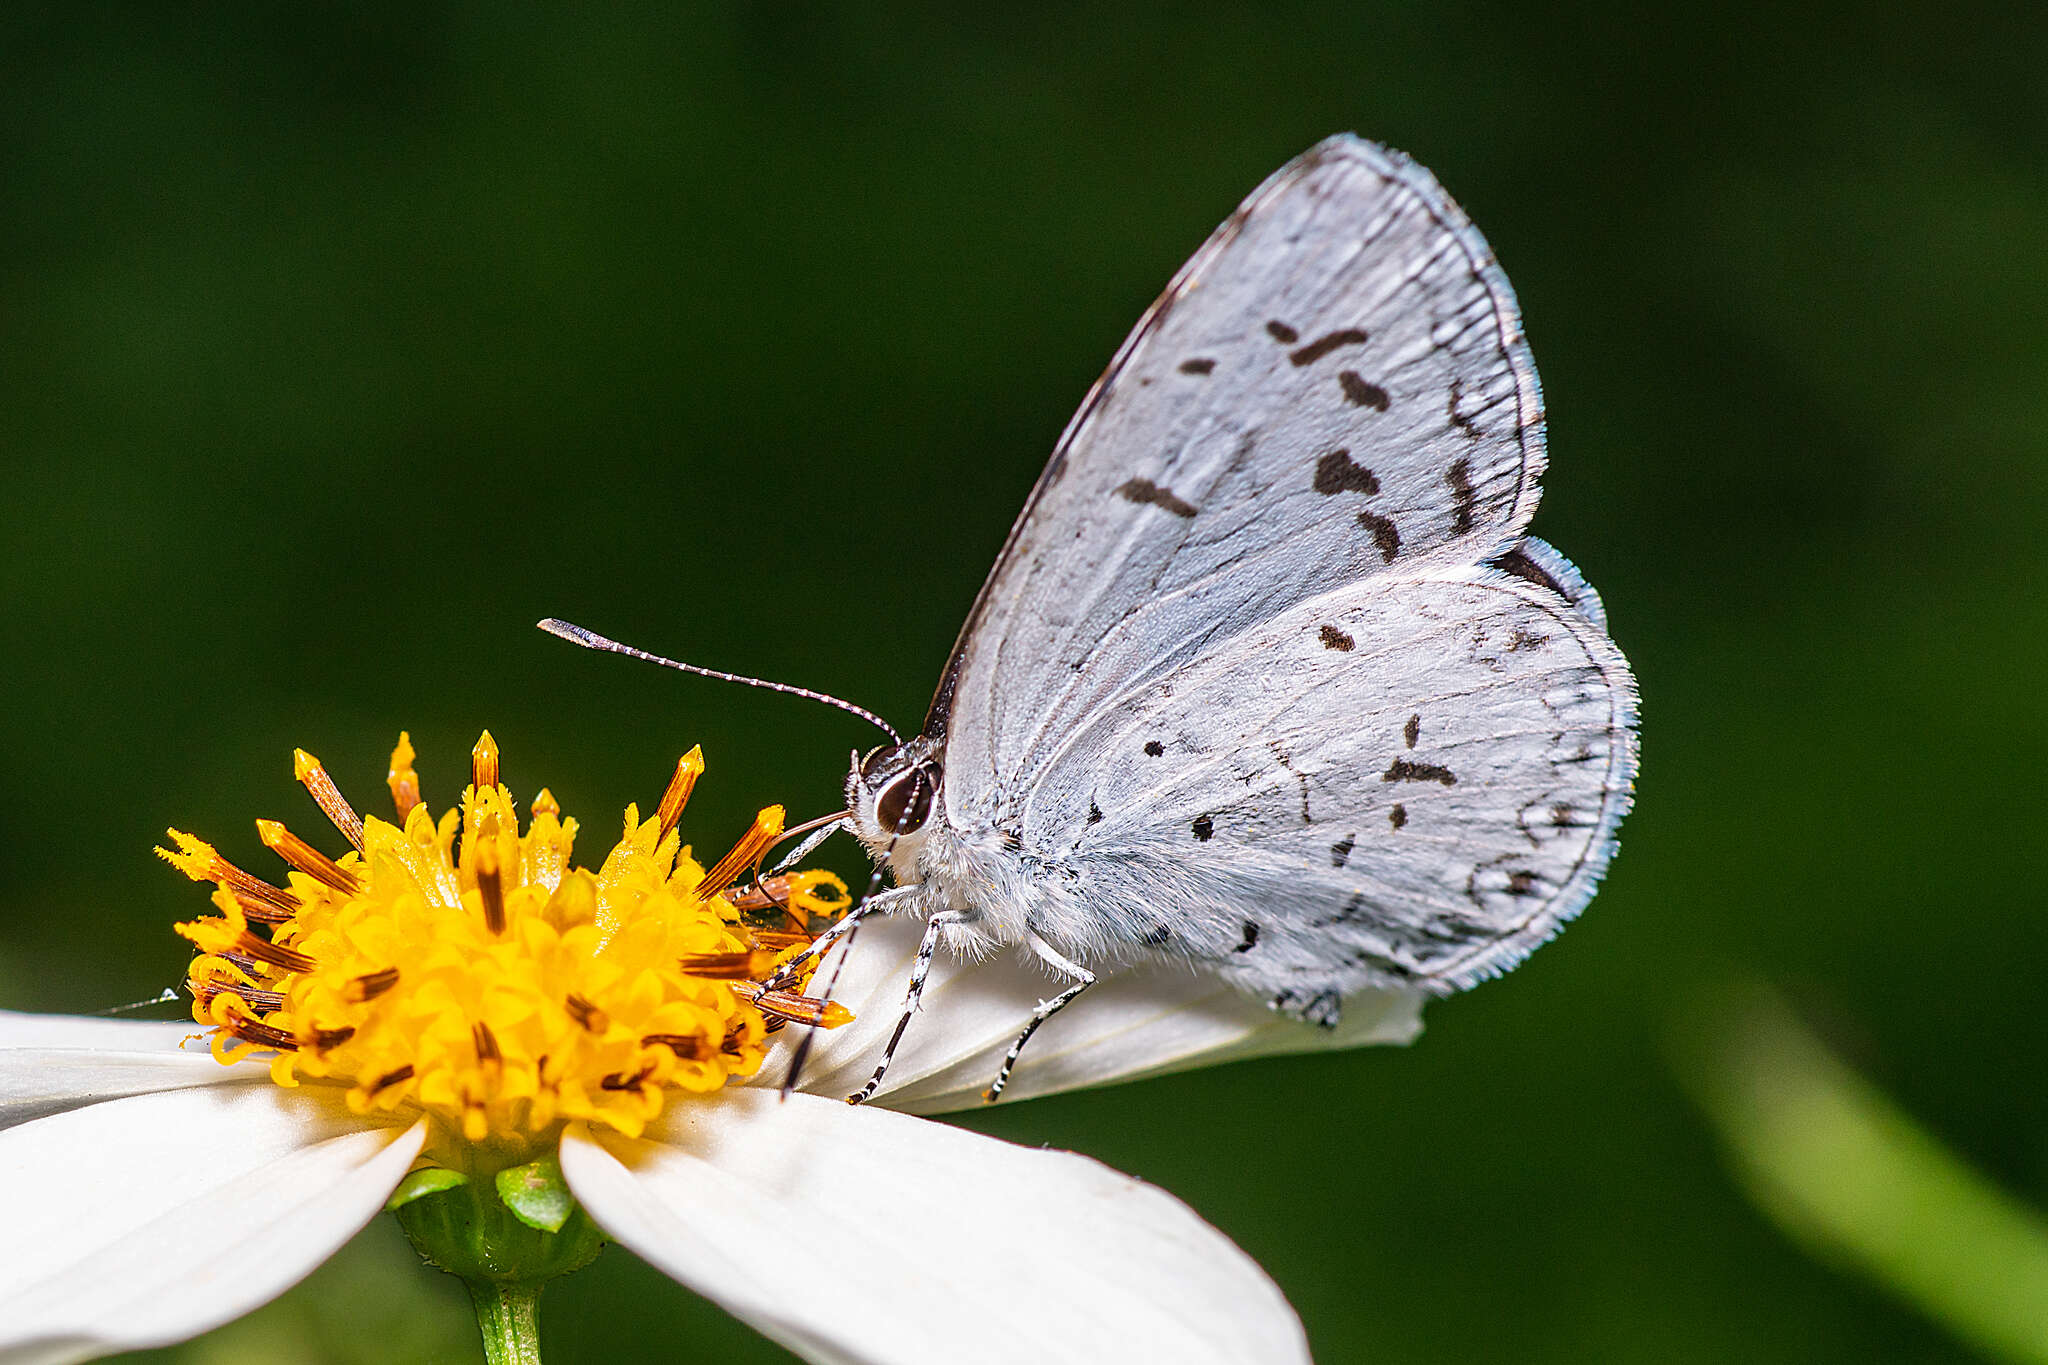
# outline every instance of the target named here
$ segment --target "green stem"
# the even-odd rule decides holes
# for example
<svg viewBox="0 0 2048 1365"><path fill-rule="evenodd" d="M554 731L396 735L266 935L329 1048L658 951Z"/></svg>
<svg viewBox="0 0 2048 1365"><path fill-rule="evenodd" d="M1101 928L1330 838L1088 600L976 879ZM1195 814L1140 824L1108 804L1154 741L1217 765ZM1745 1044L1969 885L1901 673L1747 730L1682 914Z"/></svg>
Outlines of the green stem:
<svg viewBox="0 0 2048 1365"><path fill-rule="evenodd" d="M478 1279L466 1279L476 1312L488 1365L540 1365L537 1307L542 1285L538 1283L515 1283Z"/></svg>

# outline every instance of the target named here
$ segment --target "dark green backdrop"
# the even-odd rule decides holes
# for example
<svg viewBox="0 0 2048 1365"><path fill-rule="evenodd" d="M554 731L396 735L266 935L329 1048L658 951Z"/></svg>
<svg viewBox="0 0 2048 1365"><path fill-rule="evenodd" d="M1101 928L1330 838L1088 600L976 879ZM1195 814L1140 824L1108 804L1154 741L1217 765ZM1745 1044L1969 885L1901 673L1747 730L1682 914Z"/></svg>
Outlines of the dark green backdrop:
<svg viewBox="0 0 2048 1365"><path fill-rule="evenodd" d="M700 741L711 759L691 827L715 844L765 801L829 810L858 724L828 711L579 653L530 629L553 613L692 659L835 689L914 725L959 619L1070 408L1167 274L1262 176L1327 132L1356 128L1429 164L1485 230L1519 290L1549 399L1554 464L1538 526L1597 582L1644 686L1644 778L1611 880L1582 922L1513 977L1434 1009L1415 1048L1253 1065L1025 1105L969 1120L988 1133L1082 1149L1186 1197L1272 1270L1328 1361L1945 1361L1962 1352L1912 1313L1793 1251L1737 1194L1673 1075L1671 1042L1700 986L1753 974L1790 986L1904 1103L2020 1195L2048 1202L2040 849L2048 383L2048 24L1945 4L1712 7L1712 17L1444 0L1398 5L986 7L988 15L848 6L667 6L539 18L518 7L255 5L203 19L82 5L9 5L0 23L0 669L0 1005L82 1011L153 993L185 959L167 924L198 901L148 850L170 822L256 862L253 815L309 816L288 759L303 744L367 802L401 725L418 741L430 797L452 796L477 729L495 730L515 788L547 784L594 827L655 794L679 750ZM186 1360L465 1359L460 1309L379 1234L270 1315L192 1349ZM549 1293L551 1360L783 1359L721 1314L618 1252Z"/></svg>

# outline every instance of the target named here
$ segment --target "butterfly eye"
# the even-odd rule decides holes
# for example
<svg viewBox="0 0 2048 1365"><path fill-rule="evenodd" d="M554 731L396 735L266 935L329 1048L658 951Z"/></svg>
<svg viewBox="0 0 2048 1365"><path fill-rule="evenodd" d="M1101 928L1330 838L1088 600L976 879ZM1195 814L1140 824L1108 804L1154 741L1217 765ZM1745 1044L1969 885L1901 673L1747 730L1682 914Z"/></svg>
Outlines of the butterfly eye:
<svg viewBox="0 0 2048 1365"><path fill-rule="evenodd" d="M860 759L859 770L862 778L872 778L902 751L899 745L882 745L871 750Z"/></svg>
<svg viewBox="0 0 2048 1365"><path fill-rule="evenodd" d="M896 778L881 790L877 800L877 821L883 831L899 836L914 833L923 827L930 817L933 798L937 788L937 773L932 767L922 765Z"/></svg>

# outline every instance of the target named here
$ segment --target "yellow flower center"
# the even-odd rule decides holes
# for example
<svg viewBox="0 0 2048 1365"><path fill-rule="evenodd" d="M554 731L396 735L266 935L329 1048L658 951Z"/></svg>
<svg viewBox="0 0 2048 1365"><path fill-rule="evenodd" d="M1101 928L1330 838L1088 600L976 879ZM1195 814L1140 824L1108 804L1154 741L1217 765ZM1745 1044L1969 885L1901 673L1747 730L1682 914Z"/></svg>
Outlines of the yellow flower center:
<svg viewBox="0 0 2048 1365"><path fill-rule="evenodd" d="M171 829L177 851L156 850L193 879L215 883L214 914L176 927L201 950L187 972L196 1021L213 1026L212 1051L225 1064L267 1050L277 1084L342 1084L356 1113L422 1108L470 1143L529 1149L569 1119L591 1120L636 1137L673 1092L708 1093L759 1068L770 1032L790 1023L833 1026L850 1018L844 1009L800 995L801 980L768 984L848 903L845 885L828 872L801 872L741 882L783 833L782 807L763 809L737 845L707 872L675 829L704 762L697 748L684 756L654 815L643 821L629 805L621 838L595 873L570 866L577 826L543 789L522 833L511 793L499 780L497 748L486 731L472 755L473 783L437 821L421 799L410 738L401 734L388 776L398 822L359 817L314 757L298 752L294 771L353 849L333 860L273 821L257 821L260 836L291 868L283 888L236 868L203 841Z"/></svg>

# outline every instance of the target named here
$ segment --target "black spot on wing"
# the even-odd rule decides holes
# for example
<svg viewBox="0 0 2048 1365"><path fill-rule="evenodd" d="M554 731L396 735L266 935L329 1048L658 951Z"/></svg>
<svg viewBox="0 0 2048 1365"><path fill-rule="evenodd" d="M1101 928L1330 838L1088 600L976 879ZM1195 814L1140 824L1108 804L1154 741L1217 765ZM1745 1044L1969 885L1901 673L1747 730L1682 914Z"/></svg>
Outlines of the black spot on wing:
<svg viewBox="0 0 2048 1365"><path fill-rule="evenodd" d="M1198 509L1169 490L1143 478L1133 478L1118 487L1115 492L1132 503L1156 506L1178 517L1193 518Z"/></svg>
<svg viewBox="0 0 2048 1365"><path fill-rule="evenodd" d="M1339 373L1338 379L1345 397L1354 405L1372 408L1381 412L1388 411L1390 404L1390 398L1386 390L1365 380L1355 371L1346 370Z"/></svg>
<svg viewBox="0 0 2048 1365"><path fill-rule="evenodd" d="M1250 951L1258 942L1260 931L1259 927L1256 923L1248 921L1243 926L1241 943L1232 949L1232 953L1245 953Z"/></svg>
<svg viewBox="0 0 2048 1365"><path fill-rule="evenodd" d="M1163 755L1163 746L1158 740L1151 740L1144 743L1143 750L1148 756L1158 757Z"/></svg>
<svg viewBox="0 0 2048 1365"><path fill-rule="evenodd" d="M1145 946L1154 947L1162 946L1171 940L1172 934L1170 927L1165 924L1161 924L1146 932L1140 940Z"/></svg>
<svg viewBox="0 0 2048 1365"><path fill-rule="evenodd" d="M1537 634L1518 624L1512 632L1506 647L1508 652L1522 652L1538 649L1549 643L1550 636Z"/></svg>
<svg viewBox="0 0 2048 1365"><path fill-rule="evenodd" d="M1437 782L1447 787L1455 785L1456 777L1447 767L1397 758L1391 762L1381 780L1389 783L1398 781Z"/></svg>
<svg viewBox="0 0 2048 1365"><path fill-rule="evenodd" d="M1574 827L1574 809L1569 803L1557 803L1550 808L1550 822L1553 828L1563 829Z"/></svg>
<svg viewBox="0 0 2048 1365"><path fill-rule="evenodd" d="M1182 361L1177 368L1180 373L1190 375L1206 376L1212 372L1216 363L1214 358L1192 358Z"/></svg>
<svg viewBox="0 0 2048 1365"><path fill-rule="evenodd" d="M1471 532L1475 524L1476 494L1470 478L1470 461L1461 457L1450 465L1442 478L1453 494L1453 533L1461 535Z"/></svg>
<svg viewBox="0 0 2048 1365"><path fill-rule="evenodd" d="M1358 522L1371 533L1375 544L1386 563L1392 563L1398 554L1400 546L1400 536L1395 524L1388 518L1372 511L1362 511L1357 514Z"/></svg>
<svg viewBox="0 0 2048 1365"><path fill-rule="evenodd" d="M1570 598L1563 586L1540 566L1518 546L1512 550L1492 561L1494 566L1511 575L1549 590L1561 597Z"/></svg>
<svg viewBox="0 0 2048 1365"><path fill-rule="evenodd" d="M1265 330L1276 341L1282 344L1291 345L1299 339L1299 333L1293 328L1284 323L1277 320L1270 320L1265 325Z"/></svg>
<svg viewBox="0 0 2048 1365"><path fill-rule="evenodd" d="M1381 485L1374 472L1351 461L1347 449L1337 449L1318 458L1313 480L1313 488L1319 493L1332 496L1345 492L1356 492L1367 495L1377 494Z"/></svg>
<svg viewBox="0 0 2048 1365"><path fill-rule="evenodd" d="M1197 818L1192 822L1191 830L1197 841L1207 841L1213 836L1214 830L1213 820L1207 814Z"/></svg>
<svg viewBox="0 0 2048 1365"><path fill-rule="evenodd" d="M1368 333L1364 329L1349 328L1330 333L1290 353L1289 359L1294 366L1299 367L1311 364L1337 349L1345 346L1362 344L1369 340Z"/></svg>
<svg viewBox="0 0 2048 1365"><path fill-rule="evenodd" d="M1419 714L1412 714L1403 727L1403 736L1407 748L1413 749L1418 742L1421 719Z"/></svg>
<svg viewBox="0 0 2048 1365"><path fill-rule="evenodd" d="M1355 641L1352 636L1332 625L1324 624L1319 627L1319 638L1326 648L1342 652L1349 652L1355 648Z"/></svg>
<svg viewBox="0 0 2048 1365"><path fill-rule="evenodd" d="M1407 822L1407 813L1403 804L1397 803L1390 808L1388 816L1391 827L1396 830L1403 828Z"/></svg>
<svg viewBox="0 0 2048 1365"><path fill-rule="evenodd" d="M1511 894L1526 895L1536 889L1538 879L1535 873L1524 870L1517 870L1509 874L1507 886Z"/></svg>
<svg viewBox="0 0 2048 1365"><path fill-rule="evenodd" d="M1103 815L1096 803L1091 800L1086 821L1090 825L1101 822Z"/></svg>
<svg viewBox="0 0 2048 1365"><path fill-rule="evenodd" d="M1332 868L1341 868L1345 866L1351 853L1355 846L1355 837L1347 835L1344 839L1332 845L1330 851Z"/></svg>

